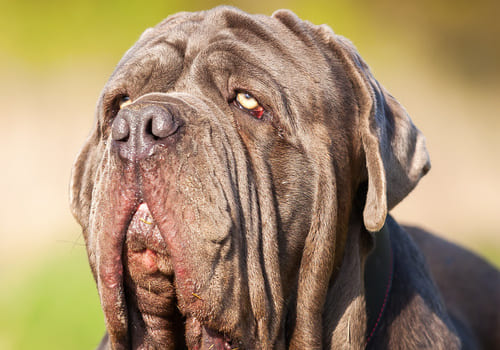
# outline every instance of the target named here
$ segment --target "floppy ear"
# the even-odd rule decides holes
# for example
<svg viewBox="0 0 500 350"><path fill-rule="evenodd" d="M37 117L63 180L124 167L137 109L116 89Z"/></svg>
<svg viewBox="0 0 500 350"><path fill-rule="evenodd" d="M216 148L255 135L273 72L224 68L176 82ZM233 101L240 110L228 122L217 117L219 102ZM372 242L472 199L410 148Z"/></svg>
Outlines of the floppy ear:
<svg viewBox="0 0 500 350"><path fill-rule="evenodd" d="M297 31L306 27L312 30L313 42L327 47L323 49L326 55L333 54L337 61L341 61L350 77L358 99L360 132L367 173L368 188L363 216L365 227L372 232L379 231L384 224L387 212L403 199L416 185L421 177L430 170L430 160L426 149L424 136L414 125L403 107L376 81L367 65L360 56L352 43L345 38L336 34L326 25L317 26L305 21L301 21L291 11L279 10L273 15L287 25Z"/></svg>
<svg viewBox="0 0 500 350"><path fill-rule="evenodd" d="M360 110L360 121L362 144L365 156L368 179L368 190L363 215L365 227L372 232L379 231L384 224L387 212L403 199L416 185L422 176L430 170L430 160L425 144L425 138L412 122L405 110L397 100L392 96L375 80L369 68L350 41L341 36L333 34L331 29L323 27L322 31L328 31L333 38L343 57L346 68L357 86Z"/></svg>

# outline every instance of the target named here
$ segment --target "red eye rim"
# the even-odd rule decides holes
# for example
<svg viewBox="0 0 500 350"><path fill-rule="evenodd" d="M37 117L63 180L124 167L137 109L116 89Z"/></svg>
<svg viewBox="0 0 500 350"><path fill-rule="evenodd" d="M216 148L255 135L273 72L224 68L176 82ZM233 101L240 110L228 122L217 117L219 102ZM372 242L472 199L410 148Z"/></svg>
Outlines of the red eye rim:
<svg viewBox="0 0 500 350"><path fill-rule="evenodd" d="M255 118L258 119L262 119L265 109L261 106L259 106L254 109L250 110L248 110L251 115Z"/></svg>

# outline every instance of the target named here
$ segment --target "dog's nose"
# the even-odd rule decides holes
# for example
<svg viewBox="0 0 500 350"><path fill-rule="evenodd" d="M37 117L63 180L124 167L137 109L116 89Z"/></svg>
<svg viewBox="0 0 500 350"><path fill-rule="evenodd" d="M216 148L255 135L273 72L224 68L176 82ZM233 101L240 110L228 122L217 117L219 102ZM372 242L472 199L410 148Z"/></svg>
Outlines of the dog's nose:
<svg viewBox="0 0 500 350"><path fill-rule="evenodd" d="M130 106L119 111L112 123L111 132L111 136L121 157L131 161L138 161L153 155L158 148L157 144L164 144L167 139L177 132L180 124L166 106L154 104L146 104L144 105Z"/></svg>

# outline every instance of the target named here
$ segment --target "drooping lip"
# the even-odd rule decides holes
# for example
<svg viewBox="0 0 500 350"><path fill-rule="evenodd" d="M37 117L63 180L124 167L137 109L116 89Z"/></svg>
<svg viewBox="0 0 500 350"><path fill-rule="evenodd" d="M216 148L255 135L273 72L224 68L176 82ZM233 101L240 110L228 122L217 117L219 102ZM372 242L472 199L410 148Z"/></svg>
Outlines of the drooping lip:
<svg viewBox="0 0 500 350"><path fill-rule="evenodd" d="M103 252L98 261L98 282L101 301L106 320L106 325L113 347L119 349L129 348L132 337L130 325L129 303L125 298L127 285L124 278L125 270L130 275L130 266L124 265L130 263L130 256L124 256L126 251L140 259L139 268L144 270L143 273L153 275L159 270L163 276L170 276L174 278L175 274L169 259L168 248L163 236L155 222L147 204L142 201L138 204L134 205L127 215L124 207L117 211L120 215L114 216L112 221L116 230L106 241L102 238L108 235L101 234L98 239L98 249ZM219 350L228 350L238 348L228 335L207 326L195 317L190 315L190 311L184 310L187 321L184 327L187 345L191 349L202 350L206 349ZM171 305L175 312L181 311L178 305ZM132 263L137 264L137 259ZM116 225L117 221L121 225Z"/></svg>
<svg viewBox="0 0 500 350"><path fill-rule="evenodd" d="M94 217L93 229L96 235L95 256L95 267L97 284L106 325L110 341L114 349L127 349L129 344L128 323L128 312L125 298L124 279L122 252L128 227L132 216L136 209L136 202L131 198L135 198L136 192L133 186L123 186L115 181L104 182L110 187L103 189L96 201L101 204L97 207ZM125 183L129 183L128 178L132 173L126 170L123 174ZM104 197L107 192L109 198Z"/></svg>

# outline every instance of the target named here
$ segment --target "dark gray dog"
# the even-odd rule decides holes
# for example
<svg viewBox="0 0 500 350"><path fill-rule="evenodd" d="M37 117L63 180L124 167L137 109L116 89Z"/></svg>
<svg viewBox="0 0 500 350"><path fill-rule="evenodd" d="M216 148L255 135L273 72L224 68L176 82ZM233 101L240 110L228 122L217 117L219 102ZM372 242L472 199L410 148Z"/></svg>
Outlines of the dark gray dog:
<svg viewBox="0 0 500 350"><path fill-rule="evenodd" d="M83 230L104 313L107 332L102 348L215 349L305 349L376 348L413 349L500 348L500 280L498 271L470 253L415 229L403 229L387 213L410 192L430 167L423 137L400 104L379 85L351 43L325 26L315 26L286 11L278 11L271 17L249 15L235 9L223 7L205 12L176 14L145 33L123 58L103 90L97 109L97 122L73 168L71 207Z"/></svg>

